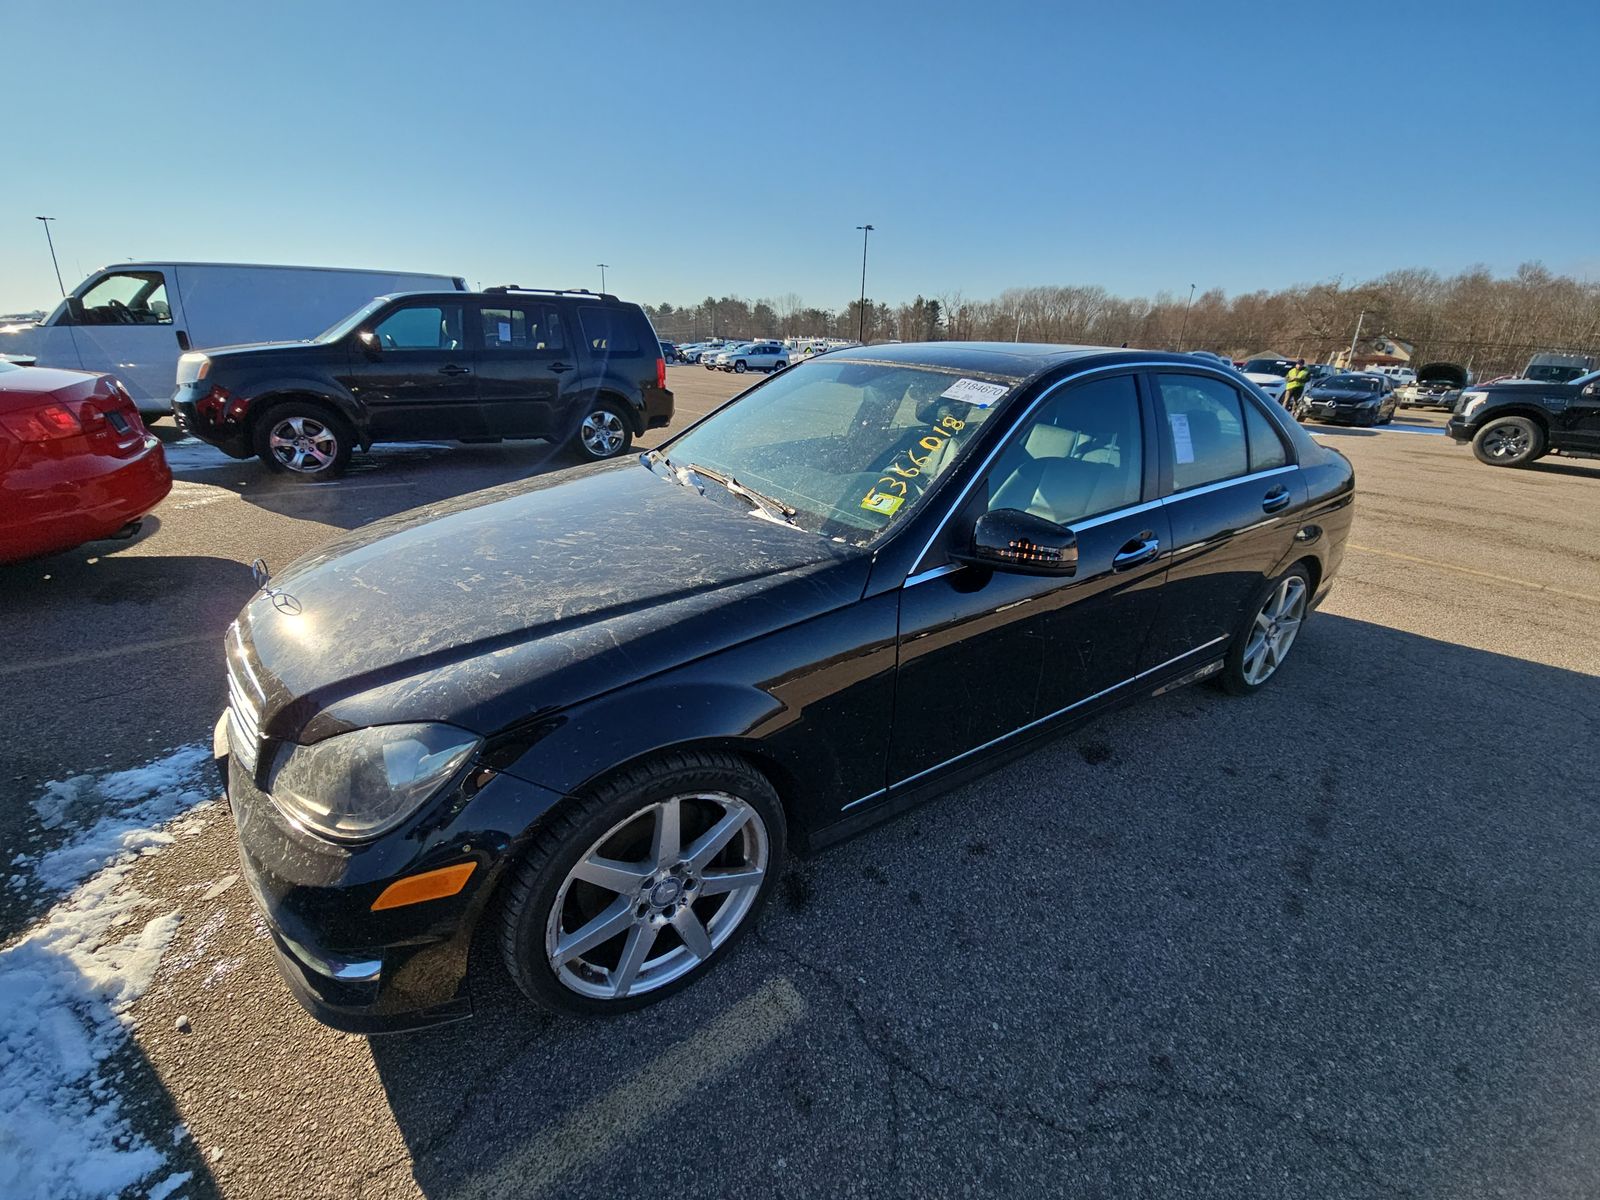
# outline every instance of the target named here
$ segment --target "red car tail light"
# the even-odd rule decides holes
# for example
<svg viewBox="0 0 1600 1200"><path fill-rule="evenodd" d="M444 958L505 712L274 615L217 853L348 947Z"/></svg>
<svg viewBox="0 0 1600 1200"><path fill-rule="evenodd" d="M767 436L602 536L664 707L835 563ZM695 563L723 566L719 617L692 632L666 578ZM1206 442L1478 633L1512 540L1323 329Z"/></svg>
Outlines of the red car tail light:
<svg viewBox="0 0 1600 1200"><path fill-rule="evenodd" d="M666 363L664 357L658 357L656 364L656 387L664 389L666 385Z"/></svg>
<svg viewBox="0 0 1600 1200"><path fill-rule="evenodd" d="M60 404L49 404L37 408L0 415L0 425L21 442L45 442L76 436L84 431L79 419L70 409Z"/></svg>

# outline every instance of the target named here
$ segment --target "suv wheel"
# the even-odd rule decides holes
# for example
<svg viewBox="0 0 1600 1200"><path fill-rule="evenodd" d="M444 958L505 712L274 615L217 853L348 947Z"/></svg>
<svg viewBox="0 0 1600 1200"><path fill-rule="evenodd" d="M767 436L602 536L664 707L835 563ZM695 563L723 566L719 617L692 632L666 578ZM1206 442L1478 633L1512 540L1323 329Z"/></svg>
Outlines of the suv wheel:
<svg viewBox="0 0 1600 1200"><path fill-rule="evenodd" d="M1309 576L1304 567L1296 566L1278 578L1267 582L1258 593L1254 603L1246 609L1247 617L1230 644L1218 682L1226 692L1243 696L1258 689L1271 679L1288 654L1309 611L1311 596Z"/></svg>
<svg viewBox="0 0 1600 1200"><path fill-rule="evenodd" d="M274 406L256 426L254 442L257 455L272 470L310 481L334 478L344 471L353 450L353 433L344 421L318 405L296 402Z"/></svg>
<svg viewBox="0 0 1600 1200"><path fill-rule="evenodd" d="M1483 463L1496 466L1517 467L1527 465L1544 452L1544 434L1538 425L1528 418L1512 416L1488 422L1474 437L1472 446L1475 456Z"/></svg>
<svg viewBox="0 0 1600 1200"><path fill-rule="evenodd" d="M596 404L581 419L574 437L574 446L580 455L589 461L600 461L615 457L625 452L631 443L632 431L628 421L614 402L603 401Z"/></svg>
<svg viewBox="0 0 1600 1200"><path fill-rule="evenodd" d="M734 362L733 367L733 372L741 374L746 373L747 369L747 363L741 359Z"/></svg>
<svg viewBox="0 0 1600 1200"><path fill-rule="evenodd" d="M526 996L544 1007L578 1013L614 1013L638 1008L666 997L705 974L743 932L753 926L784 864L786 832L782 807L768 780L742 761L719 753L682 753L623 773L554 815L512 874L501 929L501 949L508 971Z"/></svg>

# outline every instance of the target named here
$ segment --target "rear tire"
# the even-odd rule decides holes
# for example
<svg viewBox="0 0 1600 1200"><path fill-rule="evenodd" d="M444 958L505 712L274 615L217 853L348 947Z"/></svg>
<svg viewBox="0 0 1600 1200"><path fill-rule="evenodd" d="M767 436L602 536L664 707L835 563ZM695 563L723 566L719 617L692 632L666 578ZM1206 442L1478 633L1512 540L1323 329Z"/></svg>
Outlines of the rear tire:
<svg viewBox="0 0 1600 1200"><path fill-rule="evenodd" d="M1512 467L1526 466L1545 453L1545 438L1543 430L1528 417L1510 416L1491 421L1484 425L1473 438L1472 449L1479 461L1491 466Z"/></svg>
<svg viewBox="0 0 1600 1200"><path fill-rule="evenodd" d="M632 441L633 433L629 417L619 404L609 399L589 402L570 442L576 454L585 461L594 462L612 459L626 452Z"/></svg>
<svg viewBox="0 0 1600 1200"><path fill-rule="evenodd" d="M308 402L292 401L272 406L256 423L252 443L256 454L269 469L306 482L318 482L338 477L344 472L354 448L354 433L346 422L323 406Z"/></svg>
<svg viewBox="0 0 1600 1200"><path fill-rule="evenodd" d="M1310 614L1311 589L1309 572L1302 566L1296 565L1282 575L1263 584L1245 610L1246 616L1230 643L1217 684L1232 695L1246 695L1258 690L1273 678L1292 647L1305 620Z"/></svg>
<svg viewBox="0 0 1600 1200"><path fill-rule="evenodd" d="M577 1014L618 1014L657 1002L703 977L756 922L784 866L787 822L771 782L744 761L721 753L683 752L623 772L553 813L509 877L501 920L501 951L508 971L523 994L540 1007Z"/></svg>

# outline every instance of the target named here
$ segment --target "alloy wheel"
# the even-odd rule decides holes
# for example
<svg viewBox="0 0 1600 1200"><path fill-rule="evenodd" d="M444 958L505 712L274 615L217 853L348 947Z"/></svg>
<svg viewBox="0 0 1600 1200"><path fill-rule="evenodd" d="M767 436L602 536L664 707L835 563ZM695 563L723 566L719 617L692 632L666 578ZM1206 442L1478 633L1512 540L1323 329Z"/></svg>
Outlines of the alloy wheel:
<svg viewBox="0 0 1600 1200"><path fill-rule="evenodd" d="M749 803L723 791L678 795L642 809L610 828L576 860L557 892L546 923L545 949L551 970L563 985L583 996L616 1001L659 989L701 966L734 932L753 908L766 875L770 842L763 819Z"/></svg>
<svg viewBox="0 0 1600 1200"><path fill-rule="evenodd" d="M314 474L324 470L334 461L338 453L337 437L325 424L311 417L293 416L280 421L271 428L268 440L270 450L275 460L288 470L304 474Z"/></svg>
<svg viewBox="0 0 1600 1200"><path fill-rule="evenodd" d="M586 449L597 458L607 458L618 452L625 439L625 431L620 417L608 409L599 409L585 417L580 427L580 437Z"/></svg>
<svg viewBox="0 0 1600 1200"><path fill-rule="evenodd" d="M1515 425L1504 425L1487 430L1483 440L1484 451L1491 457L1499 459L1510 459L1519 457L1528 451L1530 443L1526 431Z"/></svg>
<svg viewBox="0 0 1600 1200"><path fill-rule="evenodd" d="M1286 656L1296 637L1306 614L1307 583L1299 574L1290 574L1274 589L1257 615L1251 628L1242 658L1242 671L1245 681L1254 687L1263 683L1273 674Z"/></svg>

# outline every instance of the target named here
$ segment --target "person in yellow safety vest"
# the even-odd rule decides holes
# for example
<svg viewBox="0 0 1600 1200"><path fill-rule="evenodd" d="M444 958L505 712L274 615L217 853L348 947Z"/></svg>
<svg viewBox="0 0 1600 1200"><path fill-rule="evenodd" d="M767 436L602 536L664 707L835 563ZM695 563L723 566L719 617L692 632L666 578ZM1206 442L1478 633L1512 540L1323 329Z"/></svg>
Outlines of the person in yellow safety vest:
<svg viewBox="0 0 1600 1200"><path fill-rule="evenodd" d="M1284 407L1292 413L1296 411L1303 392L1310 380L1310 373L1303 358L1296 360L1295 366L1287 373L1283 401Z"/></svg>

